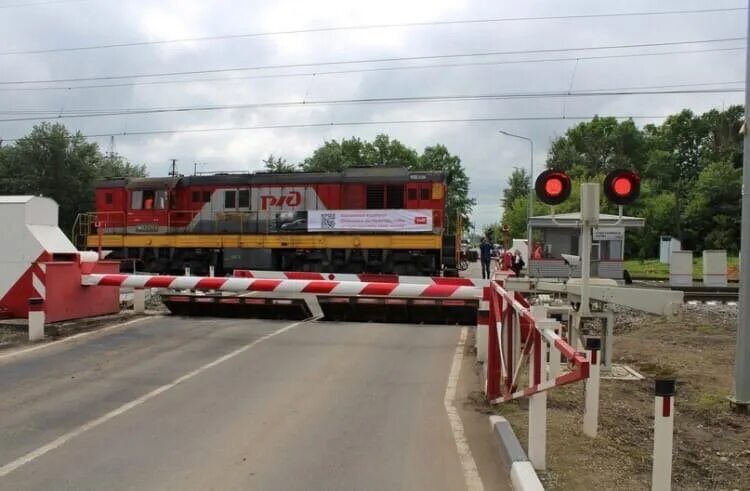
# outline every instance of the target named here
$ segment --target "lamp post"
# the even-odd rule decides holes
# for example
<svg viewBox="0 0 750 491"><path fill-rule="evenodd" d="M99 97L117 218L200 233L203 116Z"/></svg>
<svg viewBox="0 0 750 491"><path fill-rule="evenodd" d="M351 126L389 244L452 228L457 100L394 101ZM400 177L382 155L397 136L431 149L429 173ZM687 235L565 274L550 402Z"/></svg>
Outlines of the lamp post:
<svg viewBox="0 0 750 491"><path fill-rule="evenodd" d="M499 130L499 133L507 136L524 140L528 142L530 146L529 182L529 191L527 213L527 261L529 261L532 256L532 229L530 223L530 219L533 215L533 199L534 195L533 180L534 167L533 166L533 141L529 138L523 136L510 133L503 130Z"/></svg>

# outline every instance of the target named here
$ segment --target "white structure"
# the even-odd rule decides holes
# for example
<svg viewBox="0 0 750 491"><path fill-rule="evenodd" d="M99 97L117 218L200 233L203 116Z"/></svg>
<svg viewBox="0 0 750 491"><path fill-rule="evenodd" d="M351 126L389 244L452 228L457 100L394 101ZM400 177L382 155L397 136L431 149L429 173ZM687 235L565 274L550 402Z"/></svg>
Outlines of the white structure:
<svg viewBox="0 0 750 491"><path fill-rule="evenodd" d="M693 282L693 251L673 251L670 261L670 286L692 286Z"/></svg>
<svg viewBox="0 0 750 491"><path fill-rule="evenodd" d="M725 250L703 250L703 282L704 286L723 287L727 287L727 255Z"/></svg>
<svg viewBox="0 0 750 491"><path fill-rule="evenodd" d="M21 317L25 317L28 310L28 298L33 297L46 298L43 266L35 265L38 261L50 260L56 254L78 254L76 248L58 227L58 204L50 198L31 196L0 196L0 220L3 230L3 239L0 244L0 305Z"/></svg>
<svg viewBox="0 0 750 491"><path fill-rule="evenodd" d="M671 263L670 262L672 252L681 251L681 242L677 239L670 236L661 236L660 241L660 263L667 264Z"/></svg>

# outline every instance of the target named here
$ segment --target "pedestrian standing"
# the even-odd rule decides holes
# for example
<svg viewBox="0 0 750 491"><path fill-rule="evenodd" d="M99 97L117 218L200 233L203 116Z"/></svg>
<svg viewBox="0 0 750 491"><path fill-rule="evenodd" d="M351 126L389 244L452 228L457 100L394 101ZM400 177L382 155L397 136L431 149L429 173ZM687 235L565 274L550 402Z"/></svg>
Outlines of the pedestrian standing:
<svg viewBox="0 0 750 491"><path fill-rule="evenodd" d="M480 245L480 259L482 270L482 279L490 279L490 265L492 254L492 245L488 242L486 238L482 238Z"/></svg>

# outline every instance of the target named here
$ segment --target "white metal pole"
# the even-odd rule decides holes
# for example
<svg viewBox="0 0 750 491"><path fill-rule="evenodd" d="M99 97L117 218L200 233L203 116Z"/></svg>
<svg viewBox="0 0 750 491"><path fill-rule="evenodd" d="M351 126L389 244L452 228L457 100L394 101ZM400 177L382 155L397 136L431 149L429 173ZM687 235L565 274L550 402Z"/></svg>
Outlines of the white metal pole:
<svg viewBox="0 0 750 491"><path fill-rule="evenodd" d="M530 273L530 261L532 257L532 242L533 236L532 227L530 221L533 216L534 196L534 183L533 179L534 173L534 165L533 161L534 155L534 148L532 139L528 139L530 146L530 163L529 186L528 206L527 213L528 216L527 221L527 233L528 237L527 239L528 243L527 250L527 271ZM528 274L529 278L532 275Z"/></svg>
<svg viewBox="0 0 750 491"><path fill-rule="evenodd" d="M589 376L585 381L584 385L585 395L585 404L583 420L583 430L584 434L594 439L597 435L599 404L600 374L600 354L601 342L600 338L592 337L587 337L585 346L589 363Z"/></svg>
<svg viewBox="0 0 750 491"><path fill-rule="evenodd" d="M534 191L534 147L533 142L530 138L500 130L500 133L507 136L524 140L528 142L530 146L529 184L529 191L527 207L527 269L529 266L529 261L532 256L532 229L530 224L530 220L533 215Z"/></svg>
<svg viewBox="0 0 750 491"><path fill-rule="evenodd" d="M750 104L750 34L747 39L746 60L745 122L743 168L742 204L741 225L740 259L740 277L739 310L735 362L735 391L732 400L737 409L746 411L750 405L750 289L750 236L750 125L747 117ZM748 32L750 33L750 8L748 8Z"/></svg>
<svg viewBox="0 0 750 491"><path fill-rule="evenodd" d="M546 434L547 412L547 391L542 391L529 396L528 446L528 453L529 459L535 469L540 470L546 470ZM529 386L533 386L537 375L540 379L540 383L544 383L546 379L545 360L546 351L532 345L532 350L529 356ZM547 318L547 309L543 306L533 306L530 311L536 322L543 323ZM537 360L537 348L540 354ZM539 342L544 343L540 338Z"/></svg>
<svg viewBox="0 0 750 491"><path fill-rule="evenodd" d="M652 477L652 491L669 491L671 487L672 458L673 446L674 402L675 383L674 379L657 379L655 383L654 428L654 443Z"/></svg>

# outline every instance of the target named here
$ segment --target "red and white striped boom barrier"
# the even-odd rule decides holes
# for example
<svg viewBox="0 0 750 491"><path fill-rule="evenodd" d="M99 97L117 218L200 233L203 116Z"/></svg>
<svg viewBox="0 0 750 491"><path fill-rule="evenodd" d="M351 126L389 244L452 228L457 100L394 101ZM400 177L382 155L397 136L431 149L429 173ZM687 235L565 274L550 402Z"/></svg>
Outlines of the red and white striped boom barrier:
<svg viewBox="0 0 750 491"><path fill-rule="evenodd" d="M324 295L410 297L428 297L466 299L482 299L483 288L452 284L425 284L339 281L307 279L279 279L224 277L172 276L159 276L116 274L90 274L82 276L82 286L110 286L140 288L160 288L178 290L205 290L240 293L249 291L282 293L287 294L302 293Z"/></svg>
<svg viewBox="0 0 750 491"><path fill-rule="evenodd" d="M396 274L386 274L364 273L358 274L285 271L287 272L276 271L235 269L233 273L233 277L271 279L325 280L338 281L392 283L433 284L485 287L489 285L489 280L473 278L428 276L400 276Z"/></svg>

